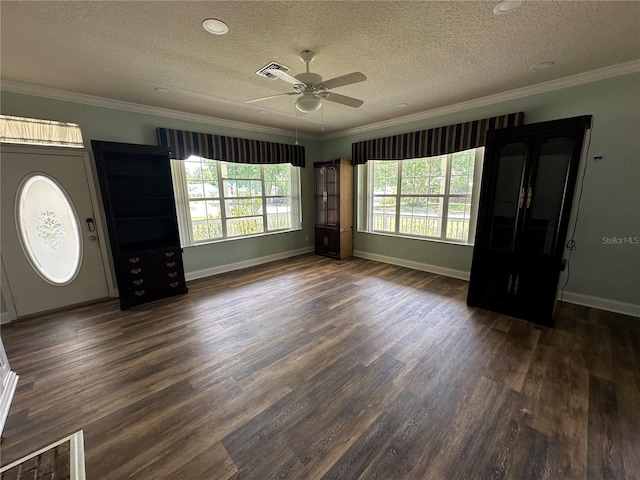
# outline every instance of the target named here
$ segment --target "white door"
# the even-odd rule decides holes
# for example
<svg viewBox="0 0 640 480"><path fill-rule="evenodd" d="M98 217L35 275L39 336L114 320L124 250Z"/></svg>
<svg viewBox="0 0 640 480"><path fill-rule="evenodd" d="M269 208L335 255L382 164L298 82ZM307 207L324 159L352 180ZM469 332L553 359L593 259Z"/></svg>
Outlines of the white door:
<svg viewBox="0 0 640 480"><path fill-rule="evenodd" d="M12 303L18 317L91 301L109 296L104 257L99 238L100 225L96 218L92 192L89 187L89 161L87 152L56 148L38 149L3 146L0 166L1 188L1 239L0 250L9 288L2 287L6 302Z"/></svg>

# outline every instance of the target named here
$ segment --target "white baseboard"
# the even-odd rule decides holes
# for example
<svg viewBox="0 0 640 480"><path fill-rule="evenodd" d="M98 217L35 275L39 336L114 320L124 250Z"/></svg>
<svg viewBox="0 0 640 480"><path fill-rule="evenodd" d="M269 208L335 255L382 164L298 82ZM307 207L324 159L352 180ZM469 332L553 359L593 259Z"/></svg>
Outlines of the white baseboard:
<svg viewBox="0 0 640 480"><path fill-rule="evenodd" d="M565 291L563 297L563 301L569 303L590 307L635 317L640 317L640 305L587 295Z"/></svg>
<svg viewBox="0 0 640 480"><path fill-rule="evenodd" d="M408 260L398 258L375 254L367 252L354 250L353 254L354 256L366 259L395 265L436 274L468 281L470 277L470 273L467 271L452 269L444 267Z"/></svg>
<svg viewBox="0 0 640 480"><path fill-rule="evenodd" d="M254 258L247 260L218 266L205 269L188 272L185 272L185 279L188 281L228 272L245 268L259 265L270 262L304 254L309 253L314 251L314 246L310 246L299 249L261 257Z"/></svg>
<svg viewBox="0 0 640 480"><path fill-rule="evenodd" d="M622 314L636 317L640 317L640 305L566 291L565 290L563 298L564 302L585 306ZM468 281L470 277L470 272L466 271L451 269L444 267L392 257L361 251L354 251L354 256L371 260L419 270Z"/></svg>

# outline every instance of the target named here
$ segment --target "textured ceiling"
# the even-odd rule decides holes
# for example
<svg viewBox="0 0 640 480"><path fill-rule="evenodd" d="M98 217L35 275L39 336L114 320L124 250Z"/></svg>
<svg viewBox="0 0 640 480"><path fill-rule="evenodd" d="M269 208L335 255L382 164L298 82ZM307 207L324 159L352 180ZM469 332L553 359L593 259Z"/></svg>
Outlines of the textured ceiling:
<svg viewBox="0 0 640 480"><path fill-rule="evenodd" d="M640 1L537 1L527 0L520 9L504 16L492 13L497 1L215 1L211 2L179 1L72 2L54 1L3 1L0 5L1 27L1 79L10 81L260 125L293 130L297 120L299 131L320 134L323 111L296 118L293 95L245 105L245 100L291 91L290 84L257 76L254 72L272 60L285 64L293 76L305 70L298 53L307 48L317 53L310 70L328 79L355 71L363 72L369 80L334 90L363 100L365 105L357 109L325 102L324 113L325 133L353 128L640 59ZM219 18L229 25L229 34L215 37L200 27L205 18ZM545 61L555 62L552 68L535 72L530 66ZM171 93L157 94L154 87L167 87Z"/></svg>

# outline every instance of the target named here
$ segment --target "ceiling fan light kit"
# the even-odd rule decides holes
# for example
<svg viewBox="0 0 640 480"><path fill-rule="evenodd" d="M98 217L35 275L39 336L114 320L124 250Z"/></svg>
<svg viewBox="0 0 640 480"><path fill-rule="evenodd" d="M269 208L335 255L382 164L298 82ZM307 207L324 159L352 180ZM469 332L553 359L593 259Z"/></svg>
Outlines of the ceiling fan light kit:
<svg viewBox="0 0 640 480"><path fill-rule="evenodd" d="M292 85L294 91L250 100L244 103L252 103L287 95L300 95L295 104L297 110L303 113L311 113L318 110L322 107L324 99L354 108L361 106L364 101L333 93L328 90L364 81L368 78L360 72L355 72L328 80L324 82L321 75L309 71L309 65L315 58L315 53L309 50L305 50L300 53L300 58L306 65L306 71L295 76L287 74L288 67L281 68L281 64L272 62L256 72L257 74L271 79L278 78Z"/></svg>
<svg viewBox="0 0 640 480"><path fill-rule="evenodd" d="M296 109L302 113L311 113L320 109L322 105L322 100L311 92L304 92L301 97L296 100Z"/></svg>

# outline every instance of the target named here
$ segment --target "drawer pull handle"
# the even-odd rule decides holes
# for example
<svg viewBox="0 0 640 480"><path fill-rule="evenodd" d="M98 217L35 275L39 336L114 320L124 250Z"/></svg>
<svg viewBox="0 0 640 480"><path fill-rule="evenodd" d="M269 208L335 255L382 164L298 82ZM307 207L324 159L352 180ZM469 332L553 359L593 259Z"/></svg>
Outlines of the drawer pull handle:
<svg viewBox="0 0 640 480"><path fill-rule="evenodd" d="M138 286L142 284L145 281L142 279L136 279L138 280L134 280L131 282L135 285L139 285Z"/></svg>
<svg viewBox="0 0 640 480"><path fill-rule="evenodd" d="M171 251L172 252L165 252L165 256L167 257L171 257L174 256L175 252Z"/></svg>
<svg viewBox="0 0 640 480"><path fill-rule="evenodd" d="M138 263L140 261L140 257L130 257L129 260L130 263Z"/></svg>
<svg viewBox="0 0 640 480"><path fill-rule="evenodd" d="M132 274L138 274L143 270L140 268L135 268L130 270Z"/></svg>
<svg viewBox="0 0 640 480"><path fill-rule="evenodd" d="M177 276L177 272L170 272L169 274L168 272L168 277L173 278L175 278Z"/></svg>
<svg viewBox="0 0 640 480"><path fill-rule="evenodd" d="M168 285L173 288L174 288L178 286L179 284L179 282L173 282Z"/></svg>
<svg viewBox="0 0 640 480"><path fill-rule="evenodd" d="M136 296L141 296L145 294L145 290L139 290L134 292Z"/></svg>
<svg viewBox="0 0 640 480"><path fill-rule="evenodd" d="M167 262L166 265L168 267L174 267L176 264L176 262Z"/></svg>

